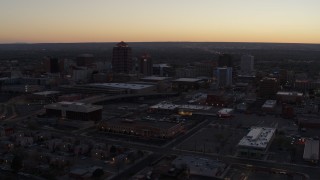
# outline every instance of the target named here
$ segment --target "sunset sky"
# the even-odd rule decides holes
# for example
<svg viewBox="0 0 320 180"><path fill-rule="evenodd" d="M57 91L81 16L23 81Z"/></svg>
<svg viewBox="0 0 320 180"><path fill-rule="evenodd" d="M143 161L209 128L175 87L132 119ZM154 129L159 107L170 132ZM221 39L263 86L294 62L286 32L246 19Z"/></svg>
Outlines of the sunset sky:
<svg viewBox="0 0 320 180"><path fill-rule="evenodd" d="M26 42L30 43L53 42L115 42L123 40L128 42L161 41L195 41L218 42L283 42L306 43L320 43L320 0L315 0L0 0L0 43L7 43Z"/></svg>

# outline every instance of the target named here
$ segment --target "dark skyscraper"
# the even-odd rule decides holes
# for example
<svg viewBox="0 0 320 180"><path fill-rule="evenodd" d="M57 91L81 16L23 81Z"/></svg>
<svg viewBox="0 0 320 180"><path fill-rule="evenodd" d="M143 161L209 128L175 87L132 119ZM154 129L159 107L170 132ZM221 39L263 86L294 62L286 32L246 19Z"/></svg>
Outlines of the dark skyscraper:
<svg viewBox="0 0 320 180"><path fill-rule="evenodd" d="M126 74L130 73L131 70L132 72L132 52L131 47L127 46L129 45L125 43L122 41L116 45L113 49L112 68L113 72L116 73L126 73Z"/></svg>
<svg viewBox="0 0 320 180"><path fill-rule="evenodd" d="M218 67L233 67L233 60L231 55L229 54L220 54L219 56L218 63Z"/></svg>
<svg viewBox="0 0 320 180"><path fill-rule="evenodd" d="M140 61L139 65L140 73L144 75L145 76L151 76L153 73L153 65L151 56L148 54L146 53L144 54L140 57Z"/></svg>
<svg viewBox="0 0 320 180"><path fill-rule="evenodd" d="M45 70L46 72L51 73L56 73L60 72L60 66L59 59L55 58L47 57L44 60Z"/></svg>

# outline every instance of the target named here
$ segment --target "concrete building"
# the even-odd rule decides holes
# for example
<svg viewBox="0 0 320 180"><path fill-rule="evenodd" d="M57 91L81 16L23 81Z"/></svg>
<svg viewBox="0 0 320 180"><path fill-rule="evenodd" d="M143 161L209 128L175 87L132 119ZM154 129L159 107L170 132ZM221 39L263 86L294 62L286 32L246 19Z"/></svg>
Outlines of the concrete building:
<svg viewBox="0 0 320 180"><path fill-rule="evenodd" d="M226 94L221 92L219 93L215 93L207 94L206 102L205 100L206 105L216 106L225 107L232 103L233 101L233 96L229 94Z"/></svg>
<svg viewBox="0 0 320 180"><path fill-rule="evenodd" d="M87 104L75 102L60 102L58 103L50 104L45 106L46 112L47 115L52 116L69 119L76 120L93 121L97 121L101 120L102 116L102 106Z"/></svg>
<svg viewBox="0 0 320 180"><path fill-rule="evenodd" d="M276 130L275 128L261 127L252 127L248 134L242 138L238 144L238 152L240 156L245 156L255 158L262 158L266 153L274 137Z"/></svg>
<svg viewBox="0 0 320 180"><path fill-rule="evenodd" d="M46 72L49 73L58 73L62 71L63 71L63 67L61 67L61 64L63 64L63 60L59 60L58 58L46 57L44 59L44 67Z"/></svg>
<svg viewBox="0 0 320 180"><path fill-rule="evenodd" d="M145 76L152 76L153 74L153 65L151 56L148 54L146 53L144 54L140 57L139 68L140 73L144 75Z"/></svg>
<svg viewBox="0 0 320 180"><path fill-rule="evenodd" d="M303 99L303 93L293 92L277 92L276 97L277 95L277 99L279 102L286 103L301 103Z"/></svg>
<svg viewBox="0 0 320 180"><path fill-rule="evenodd" d="M234 109L228 108L224 108L222 109L217 112L217 116L220 118L226 118L234 116L233 115Z"/></svg>
<svg viewBox="0 0 320 180"><path fill-rule="evenodd" d="M307 139L305 142L304 152L303 155L303 159L312 163L317 163L319 159L319 140Z"/></svg>
<svg viewBox="0 0 320 180"><path fill-rule="evenodd" d="M171 91L171 79L170 77L166 77L150 76L146 76L148 77L141 78L140 81L148 83L154 83L157 87L157 91L160 92L166 92Z"/></svg>
<svg viewBox="0 0 320 180"><path fill-rule="evenodd" d="M233 71L232 67L218 67L216 70L215 74L216 74L217 83L218 87L222 88L224 87L228 87L232 86L232 77L233 79L232 72Z"/></svg>
<svg viewBox="0 0 320 180"><path fill-rule="evenodd" d="M112 67L112 71L115 73L122 73L129 74L132 70L133 63L132 62L132 51L131 47L128 46L128 44L122 41L116 45L113 49Z"/></svg>
<svg viewBox="0 0 320 180"><path fill-rule="evenodd" d="M245 73L252 73L250 72L254 71L254 56L250 55L242 55L241 57L241 61L240 68L241 66L241 71Z"/></svg>
<svg viewBox="0 0 320 180"><path fill-rule="evenodd" d="M279 83L277 79L275 78L270 78L266 77L261 80L260 79L259 89L259 93L260 97L267 98L271 98L275 97L275 96L278 91L279 87Z"/></svg>
<svg viewBox="0 0 320 180"><path fill-rule="evenodd" d="M191 156L178 156L172 163L172 164L175 168L179 169L184 168L182 167L186 165L189 169L190 176L191 175L203 177L216 178L220 177L225 171L227 167L227 164L215 160L202 158Z"/></svg>
<svg viewBox="0 0 320 180"><path fill-rule="evenodd" d="M84 87L85 87L93 89L98 89L108 91L112 91L121 92L125 94L138 94L149 93L153 93L157 92L157 89L156 85L151 84L147 84L129 83L94 83L92 84L84 85Z"/></svg>
<svg viewBox="0 0 320 180"><path fill-rule="evenodd" d="M110 120L101 122L99 126L98 126L101 131L116 133L140 136L151 138L171 138L182 132L184 126L180 123L176 123L160 121L155 122L153 121L131 120L127 119L114 119Z"/></svg>
<svg viewBox="0 0 320 180"><path fill-rule="evenodd" d="M277 103L277 101L275 100L267 100L262 106L262 111L269 113L273 113L275 110Z"/></svg>

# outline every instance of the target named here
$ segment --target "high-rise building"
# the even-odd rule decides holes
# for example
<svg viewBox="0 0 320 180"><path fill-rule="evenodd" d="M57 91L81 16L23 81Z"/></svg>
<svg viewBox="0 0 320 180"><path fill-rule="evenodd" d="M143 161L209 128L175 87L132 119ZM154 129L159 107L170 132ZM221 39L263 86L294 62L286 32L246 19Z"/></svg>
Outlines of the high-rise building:
<svg viewBox="0 0 320 180"><path fill-rule="evenodd" d="M153 73L153 65L151 56L148 54L147 53L143 54L140 58L139 69L140 73L144 75L145 76L151 76Z"/></svg>
<svg viewBox="0 0 320 180"><path fill-rule="evenodd" d="M259 89L260 89L259 93L260 97L267 98L274 98L279 88L279 81L275 78L270 78L266 77L261 80L260 81L260 85Z"/></svg>
<svg viewBox="0 0 320 180"><path fill-rule="evenodd" d="M44 63L44 67L46 72L51 73L59 73L60 71L60 65L59 60L58 58L46 57L45 56Z"/></svg>
<svg viewBox="0 0 320 180"><path fill-rule="evenodd" d="M233 67L233 59L231 55L229 54L220 54L218 60L218 67Z"/></svg>
<svg viewBox="0 0 320 180"><path fill-rule="evenodd" d="M241 65L240 63L241 69L241 71L247 73L252 73L250 72L254 71L254 56L250 55L242 55L241 60Z"/></svg>
<svg viewBox="0 0 320 180"><path fill-rule="evenodd" d="M232 86L232 67L218 67L216 70L216 75L217 83L218 87L228 87Z"/></svg>
<svg viewBox="0 0 320 180"><path fill-rule="evenodd" d="M113 72L116 73L124 73L129 74L132 70L132 51L131 47L128 46L128 44L122 41L116 45L113 49L112 68Z"/></svg>

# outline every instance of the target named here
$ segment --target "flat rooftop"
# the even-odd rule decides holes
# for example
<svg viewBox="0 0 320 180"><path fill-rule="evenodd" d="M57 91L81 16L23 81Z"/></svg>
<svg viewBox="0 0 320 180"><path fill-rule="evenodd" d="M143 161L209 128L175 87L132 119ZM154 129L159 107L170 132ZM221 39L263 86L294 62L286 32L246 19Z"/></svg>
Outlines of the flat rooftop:
<svg viewBox="0 0 320 180"><path fill-rule="evenodd" d="M303 155L303 159L308 160L318 160L319 158L319 140L317 140L307 139L305 143L304 151Z"/></svg>
<svg viewBox="0 0 320 180"><path fill-rule="evenodd" d="M229 108L224 108L220 110L219 109L218 114L229 114L233 112L233 109Z"/></svg>
<svg viewBox="0 0 320 180"><path fill-rule="evenodd" d="M213 108L210 106L196 105L192 105L188 104L180 105L169 103L163 102L149 107L152 109L156 109L171 110L180 109L197 110L210 110Z"/></svg>
<svg viewBox="0 0 320 180"><path fill-rule="evenodd" d="M177 167L181 167L184 163L185 164L190 168L190 174L192 175L196 175L210 177L216 177L217 172L225 168L227 165L224 163L210 159L203 158L191 156L179 156L171 163Z"/></svg>
<svg viewBox="0 0 320 180"><path fill-rule="evenodd" d="M247 135L242 138L238 144L239 147L253 148L260 149L266 149L272 138L276 130L275 128L261 127L252 127L250 131Z"/></svg>
<svg viewBox="0 0 320 180"><path fill-rule="evenodd" d="M46 96L51 95L58 94L61 92L59 91L41 91L43 92L32 93L35 95Z"/></svg>
<svg viewBox="0 0 320 180"><path fill-rule="evenodd" d="M277 92L277 95L281 95L292 96L303 96L303 93L293 92Z"/></svg>
<svg viewBox="0 0 320 180"><path fill-rule="evenodd" d="M162 81L170 79L170 77L166 77L154 76L148 76L143 78L142 78L139 80L152 81Z"/></svg>
<svg viewBox="0 0 320 180"><path fill-rule="evenodd" d="M170 110L174 110L178 108L179 107L181 106L169 103L159 103L157 104L149 107L152 109L157 109Z"/></svg>
<svg viewBox="0 0 320 180"><path fill-rule="evenodd" d="M276 105L277 101L275 100L267 100L262 106L262 108L274 108Z"/></svg>
<svg viewBox="0 0 320 180"><path fill-rule="evenodd" d="M203 79L195 78L179 78L172 81L175 82L198 82L202 80Z"/></svg>
<svg viewBox="0 0 320 180"><path fill-rule="evenodd" d="M94 83L86 85L90 87L101 88L106 88L123 89L127 89L136 90L148 88L152 87L155 85L143 84L126 83Z"/></svg>
<svg viewBox="0 0 320 180"><path fill-rule="evenodd" d="M197 110L209 110L213 108L210 106L195 105L191 105L187 104L185 105L180 105L179 108L182 109Z"/></svg>
<svg viewBox="0 0 320 180"><path fill-rule="evenodd" d="M72 102L62 101L64 102L60 102L47 105L44 107L47 109L61 110L77 112L83 112L87 113L92 112L98 110L100 110L104 107L96 105L88 104L77 102Z"/></svg>

